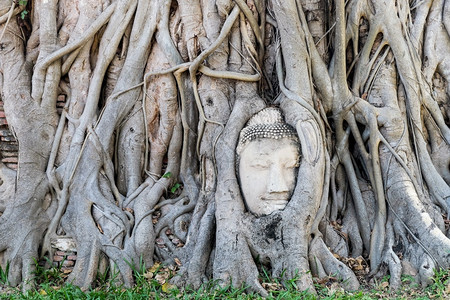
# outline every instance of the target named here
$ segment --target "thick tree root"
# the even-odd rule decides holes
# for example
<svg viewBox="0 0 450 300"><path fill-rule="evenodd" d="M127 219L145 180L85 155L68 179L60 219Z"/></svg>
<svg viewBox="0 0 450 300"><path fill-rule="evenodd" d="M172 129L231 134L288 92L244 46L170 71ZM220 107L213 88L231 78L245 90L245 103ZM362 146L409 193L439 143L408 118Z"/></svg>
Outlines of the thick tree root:
<svg viewBox="0 0 450 300"><path fill-rule="evenodd" d="M321 238L317 238L311 242L309 258L311 262L319 260L323 269L328 276L333 276L337 277L340 281L345 290L353 291L359 289L359 284L358 280L352 270L347 266L343 263L336 259L333 255L329 250Z"/></svg>
<svg viewBox="0 0 450 300"><path fill-rule="evenodd" d="M412 273L423 286L429 284L433 269L450 267L450 243L442 215L450 213L450 136L448 102L450 73L449 0L419 1L414 8L406 1L336 1L335 25L322 22L327 12L324 1L309 0L235 1L142 0L29 1L30 17L20 20L15 16L25 7L9 1L0 12L0 88L10 129L19 144L19 160L17 173L0 164L0 248L4 262L10 261L9 282L30 288L35 258L52 252L50 239L59 235L72 236L77 244L78 259L69 281L87 290L95 280L99 265L117 268L124 286L133 285L133 270L141 262L150 267L156 259L183 265L173 282L180 286L191 285L196 288L211 278L223 285L246 286L264 296L269 295L260 284L256 259L284 282L295 278L298 289L314 291L312 276L336 276L347 291L359 288L354 273L334 256L370 258L371 274L383 275L389 272L391 289L399 288L402 272ZM246 210L236 174L236 146L240 131L251 116L266 106L280 106L286 120L298 133L302 153L295 190L285 209L257 218ZM57 98L64 93L67 102L58 125ZM327 29L334 32L332 59L328 64Z"/></svg>

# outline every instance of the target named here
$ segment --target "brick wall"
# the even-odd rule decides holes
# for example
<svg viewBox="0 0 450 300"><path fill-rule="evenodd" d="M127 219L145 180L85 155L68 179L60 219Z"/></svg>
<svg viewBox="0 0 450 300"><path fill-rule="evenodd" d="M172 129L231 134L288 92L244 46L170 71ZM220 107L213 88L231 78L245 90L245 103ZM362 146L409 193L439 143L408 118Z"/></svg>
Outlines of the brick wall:
<svg viewBox="0 0 450 300"><path fill-rule="evenodd" d="M76 249L76 245L73 239L65 236L50 240L52 248L56 250L53 256L52 260L54 266L59 268L64 274L68 274L72 271L76 261L77 257Z"/></svg>
<svg viewBox="0 0 450 300"><path fill-rule="evenodd" d="M65 95L59 95L57 101L56 107L59 115L61 115L63 109L65 105L66 97Z"/></svg>
<svg viewBox="0 0 450 300"><path fill-rule="evenodd" d="M9 129L6 118L3 105L3 101L0 100L0 153L1 161L5 164L10 168L17 169L18 155L18 144L13 135ZM57 105L56 105L58 113L61 114L62 110L65 105L65 101L66 99L65 95L59 95L57 101Z"/></svg>
<svg viewBox="0 0 450 300"><path fill-rule="evenodd" d="M68 274L72 272L75 262L77 258L76 252L63 251L59 250L54 252L55 253L53 257L53 264L54 266L59 268L64 274Z"/></svg>
<svg viewBox="0 0 450 300"><path fill-rule="evenodd" d="M8 126L3 106L3 101L0 100L0 153L1 161L9 167L13 169L17 169L18 151L18 144L8 127Z"/></svg>
<svg viewBox="0 0 450 300"><path fill-rule="evenodd" d="M3 163L10 168L17 169L18 157L18 144L8 126L5 114L2 100L0 100L0 158ZM76 251L72 246L68 246L52 245L56 251L52 260L54 265L60 267L63 273L67 274L71 272L76 260ZM59 114L61 114L64 107L66 98L65 95L59 95L57 101L56 107Z"/></svg>

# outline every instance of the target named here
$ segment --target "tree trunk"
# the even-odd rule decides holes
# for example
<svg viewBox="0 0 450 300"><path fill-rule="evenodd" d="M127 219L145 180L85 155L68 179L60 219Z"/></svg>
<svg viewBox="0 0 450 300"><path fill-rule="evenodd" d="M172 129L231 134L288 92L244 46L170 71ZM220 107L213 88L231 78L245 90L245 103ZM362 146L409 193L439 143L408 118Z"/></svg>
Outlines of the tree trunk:
<svg viewBox="0 0 450 300"><path fill-rule="evenodd" d="M313 277L336 276L348 291L360 287L349 257L370 261L370 276L391 275L391 287L397 288L405 265L425 285L433 268L450 268L447 215L450 211L450 93L449 82L450 12L448 1L440 0L415 2L386 0L380 1L271 0L241 0L191 1L147 0L27 1L3 1L0 12L0 47L1 95L9 128L19 145L18 164L14 171L1 163L0 247L3 268L9 263L9 283L30 289L35 261L44 256L53 257L52 241L61 237L74 239L78 259L68 280L83 288L89 288L95 280L98 267L106 261L128 287L134 283L133 269L144 263L147 268L157 261L181 266L172 283L197 288L212 278L222 284L245 285L263 295L268 295L259 280L261 267L283 281L294 279L298 289L314 291ZM240 185L238 144L242 142L242 129L252 125L253 116L266 107L278 107L283 115L281 122L294 131L301 155L295 169L296 181L285 207L264 215L254 214L247 204ZM58 114L57 99L65 95L65 108Z"/></svg>

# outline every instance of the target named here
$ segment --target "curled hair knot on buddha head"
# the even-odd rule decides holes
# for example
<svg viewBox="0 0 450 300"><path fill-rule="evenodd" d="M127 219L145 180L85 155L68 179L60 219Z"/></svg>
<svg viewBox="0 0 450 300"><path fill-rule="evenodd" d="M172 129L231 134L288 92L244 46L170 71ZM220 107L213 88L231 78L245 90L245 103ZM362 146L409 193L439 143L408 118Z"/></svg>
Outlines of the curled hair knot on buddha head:
<svg viewBox="0 0 450 300"><path fill-rule="evenodd" d="M247 123L245 127L241 130L238 144L236 150L236 154L239 156L242 151L250 142L259 138L278 139L287 138L299 144L299 140L295 129L284 121L281 111L277 108L273 107L268 107L255 114Z"/></svg>

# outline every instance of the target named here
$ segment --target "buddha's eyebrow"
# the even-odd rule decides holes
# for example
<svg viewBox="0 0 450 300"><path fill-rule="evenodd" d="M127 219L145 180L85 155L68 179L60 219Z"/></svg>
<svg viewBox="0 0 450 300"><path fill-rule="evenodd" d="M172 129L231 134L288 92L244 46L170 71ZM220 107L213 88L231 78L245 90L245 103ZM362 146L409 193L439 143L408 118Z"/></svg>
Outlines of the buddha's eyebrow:
<svg viewBox="0 0 450 300"><path fill-rule="evenodd" d="M260 163L268 161L266 159L262 159L262 157L260 156L256 156L249 159L250 163Z"/></svg>
<svg viewBox="0 0 450 300"><path fill-rule="evenodd" d="M274 152L266 151L258 151L257 154L259 156L267 156L272 154Z"/></svg>
<svg viewBox="0 0 450 300"><path fill-rule="evenodd" d="M268 165L272 163L273 162L269 159L266 159L267 156L257 156L259 157L254 157L250 159L249 158L248 164L252 166L253 165Z"/></svg>

